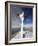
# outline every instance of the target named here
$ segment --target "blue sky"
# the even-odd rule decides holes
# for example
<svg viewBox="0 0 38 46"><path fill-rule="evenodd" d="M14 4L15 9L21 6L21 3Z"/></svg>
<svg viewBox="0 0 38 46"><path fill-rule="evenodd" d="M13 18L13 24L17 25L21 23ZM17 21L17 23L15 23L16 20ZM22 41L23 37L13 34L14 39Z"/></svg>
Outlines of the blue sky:
<svg viewBox="0 0 38 46"><path fill-rule="evenodd" d="M24 12L24 16L28 16L26 17L28 18L24 17L24 24L32 24L32 8L22 8L22 9Z"/></svg>
<svg viewBox="0 0 38 46"><path fill-rule="evenodd" d="M22 23L27 24L32 24L32 8L28 8L20 7L13 5L11 5L11 21L12 25L17 25L21 23L20 18L16 16L18 12L19 14L23 12L24 12L24 16L28 16L26 17L24 17L24 22Z"/></svg>

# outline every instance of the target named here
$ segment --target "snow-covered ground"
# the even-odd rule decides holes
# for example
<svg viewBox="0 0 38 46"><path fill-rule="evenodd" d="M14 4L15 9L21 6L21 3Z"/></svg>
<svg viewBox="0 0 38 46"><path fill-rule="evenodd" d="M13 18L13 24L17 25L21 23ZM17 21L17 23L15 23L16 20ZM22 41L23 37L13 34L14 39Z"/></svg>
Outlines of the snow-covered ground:
<svg viewBox="0 0 38 46"><path fill-rule="evenodd" d="M32 38L32 34L33 32L28 31L24 31L23 34L23 38ZM17 34L12 38L15 39L20 39L21 37L21 32L17 32Z"/></svg>

